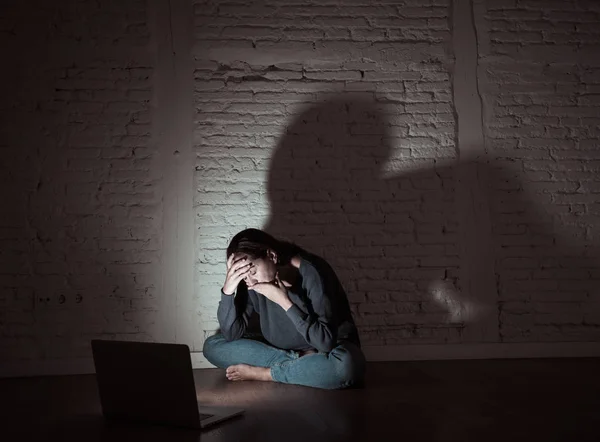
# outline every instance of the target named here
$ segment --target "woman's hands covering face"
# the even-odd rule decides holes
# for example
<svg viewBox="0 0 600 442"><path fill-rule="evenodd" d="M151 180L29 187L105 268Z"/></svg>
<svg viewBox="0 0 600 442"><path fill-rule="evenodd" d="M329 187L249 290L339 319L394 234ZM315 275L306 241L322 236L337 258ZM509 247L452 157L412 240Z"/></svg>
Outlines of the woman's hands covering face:
<svg viewBox="0 0 600 442"><path fill-rule="evenodd" d="M234 259L235 254L231 254L227 261L227 270L226 279L222 289L223 293L227 295L233 295L235 292L239 284L246 276L252 267L252 263L246 257Z"/></svg>

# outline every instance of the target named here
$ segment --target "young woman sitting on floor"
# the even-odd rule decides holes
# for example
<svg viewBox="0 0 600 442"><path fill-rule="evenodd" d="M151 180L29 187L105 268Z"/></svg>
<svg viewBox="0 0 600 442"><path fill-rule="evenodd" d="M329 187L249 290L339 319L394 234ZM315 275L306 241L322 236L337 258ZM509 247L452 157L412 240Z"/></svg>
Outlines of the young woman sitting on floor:
<svg viewBox="0 0 600 442"><path fill-rule="evenodd" d="M204 343L204 356L215 366L226 369L226 377L231 381L250 380L271 381L330 389L336 389L361 385L365 371L365 360L346 294L334 271L325 260L302 249L294 244L278 240L265 232L257 229L246 229L235 235L227 248L227 273L217 313L221 330L219 334L209 337ZM247 334L248 320L254 311L260 316L260 327L263 339L254 339ZM247 294L243 306L236 298L246 288Z"/></svg>

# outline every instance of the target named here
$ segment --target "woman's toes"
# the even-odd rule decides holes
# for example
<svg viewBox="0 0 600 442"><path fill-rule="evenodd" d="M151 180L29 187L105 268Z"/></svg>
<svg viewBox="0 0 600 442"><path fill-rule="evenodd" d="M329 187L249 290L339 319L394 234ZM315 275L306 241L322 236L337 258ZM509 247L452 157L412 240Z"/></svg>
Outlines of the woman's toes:
<svg viewBox="0 0 600 442"><path fill-rule="evenodd" d="M227 379L236 381L249 380L272 380L270 376L270 370L265 368L258 367L252 366L245 364L238 364L230 366L226 370L226 375Z"/></svg>
<svg viewBox="0 0 600 442"><path fill-rule="evenodd" d="M239 380L240 377L239 372L237 366L231 366L226 369L226 376L228 380Z"/></svg>

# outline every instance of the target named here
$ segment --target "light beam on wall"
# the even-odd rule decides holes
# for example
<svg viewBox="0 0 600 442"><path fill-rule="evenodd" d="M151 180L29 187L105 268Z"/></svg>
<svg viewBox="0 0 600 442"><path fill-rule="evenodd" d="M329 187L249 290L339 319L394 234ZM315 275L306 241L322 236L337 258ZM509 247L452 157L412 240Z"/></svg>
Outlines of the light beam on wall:
<svg viewBox="0 0 600 442"><path fill-rule="evenodd" d="M472 322L483 313L484 307L471 301L461 299L461 295L451 283L447 281L438 280L433 282L429 285L428 291L431 295L435 302L448 311L448 317L447 321L453 323L468 322Z"/></svg>

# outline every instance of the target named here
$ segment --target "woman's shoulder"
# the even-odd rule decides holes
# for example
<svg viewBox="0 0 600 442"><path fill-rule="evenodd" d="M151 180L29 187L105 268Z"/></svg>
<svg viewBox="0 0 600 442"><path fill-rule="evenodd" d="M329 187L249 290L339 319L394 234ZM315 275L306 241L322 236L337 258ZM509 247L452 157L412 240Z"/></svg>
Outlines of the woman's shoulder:
<svg viewBox="0 0 600 442"><path fill-rule="evenodd" d="M303 277L317 277L321 279L326 279L334 271L325 259L317 255L308 252L304 252L299 255L300 259L300 263L299 270Z"/></svg>

